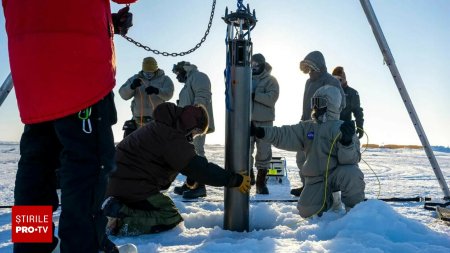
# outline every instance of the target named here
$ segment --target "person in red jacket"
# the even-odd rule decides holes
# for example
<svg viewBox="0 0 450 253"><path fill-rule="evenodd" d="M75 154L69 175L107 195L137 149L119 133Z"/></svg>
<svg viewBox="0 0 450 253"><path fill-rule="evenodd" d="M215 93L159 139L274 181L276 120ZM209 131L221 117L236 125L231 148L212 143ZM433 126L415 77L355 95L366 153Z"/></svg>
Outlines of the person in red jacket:
<svg viewBox="0 0 450 253"><path fill-rule="evenodd" d="M61 192L61 212L58 231L61 252L118 252L117 247L104 236L106 220L99 207L105 195L107 175L113 167L115 151L111 126L116 123L117 119L112 90L115 85L115 60L113 38L114 33L125 34L131 25L132 16L127 7L112 15L109 0L43 0L39 1L21 0L2 0L8 38L8 46L11 72L21 119L25 126L20 142L20 157L16 177L14 193L15 205L52 205L54 212L58 207L58 196L56 190L56 172L57 168ZM14 243L14 253L51 252L57 246L58 240L53 234L53 241L49 243ZM113 0L118 3L132 3L137 0Z"/></svg>

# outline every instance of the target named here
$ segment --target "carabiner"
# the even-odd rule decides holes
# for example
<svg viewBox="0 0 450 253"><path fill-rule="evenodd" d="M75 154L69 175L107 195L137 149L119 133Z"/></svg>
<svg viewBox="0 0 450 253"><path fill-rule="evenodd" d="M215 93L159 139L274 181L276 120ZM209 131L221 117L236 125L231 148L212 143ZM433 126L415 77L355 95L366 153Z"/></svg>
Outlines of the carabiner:
<svg viewBox="0 0 450 253"><path fill-rule="evenodd" d="M78 114L79 119L83 120L82 121L82 128L83 132L88 133L88 134L92 133L92 126L89 118L91 115L92 107L89 107L85 109L80 111ZM87 125L87 127L85 126ZM87 121L87 124L86 123Z"/></svg>

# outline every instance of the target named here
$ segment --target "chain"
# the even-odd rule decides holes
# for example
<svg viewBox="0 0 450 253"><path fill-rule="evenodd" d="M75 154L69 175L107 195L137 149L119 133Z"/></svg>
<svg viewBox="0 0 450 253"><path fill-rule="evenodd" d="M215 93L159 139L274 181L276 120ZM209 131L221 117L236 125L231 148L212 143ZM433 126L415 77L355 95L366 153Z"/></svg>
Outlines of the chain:
<svg viewBox="0 0 450 253"><path fill-rule="evenodd" d="M178 53L174 53L162 52L158 50L150 48L151 47L146 46L135 40L125 35L120 35L124 38L138 47L140 47L147 51L149 51L153 53L158 55L160 54L164 56L173 56L171 57L183 56L191 53L198 49L200 47L201 47L202 43L206 41L206 37L207 37L209 33L211 28L215 10L216 0L213 0L211 12L209 22L206 30L203 37L202 38L199 43L198 43L192 48L186 51Z"/></svg>

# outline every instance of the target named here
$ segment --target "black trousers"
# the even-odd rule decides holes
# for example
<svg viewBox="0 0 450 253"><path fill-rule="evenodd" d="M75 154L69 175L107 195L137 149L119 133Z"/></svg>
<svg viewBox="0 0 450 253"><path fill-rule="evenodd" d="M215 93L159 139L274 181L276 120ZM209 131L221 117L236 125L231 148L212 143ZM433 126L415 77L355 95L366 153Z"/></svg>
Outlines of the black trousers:
<svg viewBox="0 0 450 253"><path fill-rule="evenodd" d="M14 191L15 205L52 205L54 212L58 207L58 198L56 190L56 170L58 169L61 191L61 213L59 221L58 234L61 241L60 248L62 253L73 252L97 253L104 236L107 219L103 215L100 208L105 194L108 173L113 169L115 151L113 135L111 127L118 120L112 92L104 98L92 106L90 116L83 122L78 113L55 120L36 124L25 125L20 144L20 158L17 171ZM59 240L54 236L53 243L14 243L14 253L51 252Z"/></svg>

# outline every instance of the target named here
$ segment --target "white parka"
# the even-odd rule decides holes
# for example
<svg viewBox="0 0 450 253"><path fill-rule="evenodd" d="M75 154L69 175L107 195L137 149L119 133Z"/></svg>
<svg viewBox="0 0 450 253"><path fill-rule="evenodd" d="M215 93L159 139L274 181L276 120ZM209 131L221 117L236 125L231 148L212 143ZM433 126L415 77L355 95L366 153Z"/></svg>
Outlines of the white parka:
<svg viewBox="0 0 450 253"><path fill-rule="evenodd" d="M138 74L136 74L131 77L120 87L119 92L120 96L125 100L133 99L131 103L131 109L134 117L138 118L142 116L148 116L152 117L154 108L160 104L164 102L168 101L172 98L174 90L174 86L172 80L167 76L165 74L163 70L159 69L154 76L150 79L145 78L141 70ZM145 91L145 89L150 86L152 86L159 89L159 93L157 94L148 95ZM135 89L131 89L130 86L135 79L140 78L143 82L143 84Z"/></svg>
<svg viewBox="0 0 450 253"><path fill-rule="evenodd" d="M254 93L254 97L252 105L252 115L251 117L253 121L275 121L275 104L279 96L279 86L277 80L271 74L272 67L267 63L265 63L265 68L261 74L252 76L252 85L256 86Z"/></svg>
<svg viewBox="0 0 450 253"><path fill-rule="evenodd" d="M358 166L360 159L360 144L356 134L354 134L351 144L345 146L340 143L341 135L340 128L343 122L339 118L341 99L339 90L333 86L325 86L317 91L318 92L324 89L332 89L334 94L333 106L327 106L333 109L328 111L317 120L316 119L298 122L298 124L279 127L264 127L265 135L262 140L268 142L281 149L291 151L305 151L306 159L300 174L305 178L305 187L300 197L298 208L302 217L308 217L320 211L322 206L323 192L325 188L324 182L327 181L327 185L332 184L334 188L327 190L342 190L343 197L347 202L350 207L364 199L364 186L363 175ZM328 198L325 208L329 208L329 203L330 199Z"/></svg>
<svg viewBox="0 0 450 253"><path fill-rule="evenodd" d="M211 133L215 131L214 120L212 102L211 83L209 77L205 74L201 72L197 69L196 65L191 64L183 66L187 74L187 78L185 83L179 94L178 106L183 107L189 105L201 104L206 107L209 117L209 128L207 133Z"/></svg>

